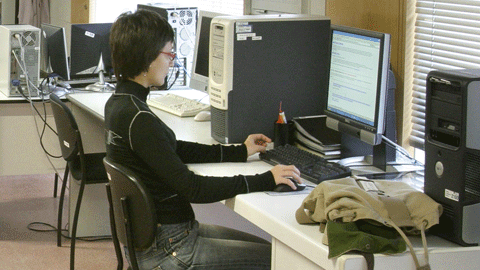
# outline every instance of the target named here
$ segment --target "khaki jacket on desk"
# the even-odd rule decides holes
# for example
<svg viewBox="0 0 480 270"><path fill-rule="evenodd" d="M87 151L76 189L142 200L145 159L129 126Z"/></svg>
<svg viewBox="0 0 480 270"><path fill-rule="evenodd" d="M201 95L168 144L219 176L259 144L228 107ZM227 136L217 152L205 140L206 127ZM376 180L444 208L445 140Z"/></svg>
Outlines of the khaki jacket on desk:
<svg viewBox="0 0 480 270"><path fill-rule="evenodd" d="M376 248L360 246L360 243L365 243L365 237L371 238L371 235L363 234L357 234L348 242L341 238L342 234L337 232L343 230L348 231L352 229L352 223L367 222L372 225L378 226L379 232L386 228L396 230L409 247L418 270L422 268L405 233L414 234L422 234L424 252L427 252L424 231L432 226L438 224L443 207L422 192L416 190L407 184L399 181L377 180L368 180L357 177L350 177L340 179L321 182L305 199L300 207L296 212L296 219L300 224L315 223L320 223L320 228L324 235L323 243L329 246L329 257L335 257L352 250L374 253L396 253L405 251L401 246L392 247L396 240L389 241L389 237L385 238L388 233L376 235L385 239L383 243L376 241L382 245ZM335 239L331 239L328 226L335 226ZM425 253L428 270L428 254Z"/></svg>

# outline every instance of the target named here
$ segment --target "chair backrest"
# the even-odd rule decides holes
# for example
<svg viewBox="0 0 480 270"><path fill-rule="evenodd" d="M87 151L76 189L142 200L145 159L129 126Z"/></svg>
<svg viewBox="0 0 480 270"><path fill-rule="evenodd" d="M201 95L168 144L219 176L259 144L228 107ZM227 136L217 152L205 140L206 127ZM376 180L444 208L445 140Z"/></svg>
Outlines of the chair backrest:
<svg viewBox="0 0 480 270"><path fill-rule="evenodd" d="M154 241L157 226L155 209L152 198L144 186L139 180L135 173L129 169L104 157L104 162L111 189L114 216L118 240L124 245L128 246L127 231L124 217L127 216L131 222L131 229L133 245L136 250L141 250L150 247ZM127 200L128 209L128 213L125 213L122 205L122 200Z"/></svg>
<svg viewBox="0 0 480 270"><path fill-rule="evenodd" d="M56 127L61 149L62 155L65 160L70 161L74 159L80 151L83 151L81 139L79 129L74 117L71 111L65 103L61 101L59 97L54 94L50 94L50 102L53 114L55 121Z"/></svg>

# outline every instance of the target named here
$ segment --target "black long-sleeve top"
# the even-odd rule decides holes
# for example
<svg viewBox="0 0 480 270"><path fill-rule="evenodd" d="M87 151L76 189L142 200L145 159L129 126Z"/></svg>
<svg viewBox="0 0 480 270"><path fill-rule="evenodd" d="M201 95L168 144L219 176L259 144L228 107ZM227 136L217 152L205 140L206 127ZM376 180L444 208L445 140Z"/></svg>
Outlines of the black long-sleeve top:
<svg viewBox="0 0 480 270"><path fill-rule="evenodd" d="M190 203L210 203L233 197L238 194L259 191L272 190L275 186L274 178L270 171L260 174L248 176L240 175L229 177L212 177L198 175L188 169L185 163L241 162L245 162L247 158L247 150L244 144L235 146L215 145L207 145L177 140L173 131L151 111L146 103L149 90L132 81L118 83L116 91L107 102L105 108L106 150L107 156L113 161L126 166L136 172L153 197L156 209L158 224L170 224L188 221L195 218Z"/></svg>

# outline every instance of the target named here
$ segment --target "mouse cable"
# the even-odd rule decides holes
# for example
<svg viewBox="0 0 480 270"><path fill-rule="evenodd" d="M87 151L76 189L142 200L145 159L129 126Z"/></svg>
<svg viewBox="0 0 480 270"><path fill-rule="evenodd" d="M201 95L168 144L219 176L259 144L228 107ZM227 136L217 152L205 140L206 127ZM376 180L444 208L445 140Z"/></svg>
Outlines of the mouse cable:
<svg viewBox="0 0 480 270"><path fill-rule="evenodd" d="M57 232L57 228L54 226L50 224L43 222L32 222L27 225L27 229L31 231L38 232ZM90 237L76 237L77 240L85 241L90 242L105 240L111 240L112 238L113 237L105 236L101 236L99 237L94 236ZM62 237L63 237L67 239L71 239L71 237L63 233L61 233ZM48 228L46 229L34 228L36 227L34 226L45 226ZM62 232L66 232L69 230L65 229L62 229Z"/></svg>
<svg viewBox="0 0 480 270"><path fill-rule="evenodd" d="M206 94L201 98L196 101L199 101L200 102L204 99L208 97L209 97L208 93Z"/></svg>

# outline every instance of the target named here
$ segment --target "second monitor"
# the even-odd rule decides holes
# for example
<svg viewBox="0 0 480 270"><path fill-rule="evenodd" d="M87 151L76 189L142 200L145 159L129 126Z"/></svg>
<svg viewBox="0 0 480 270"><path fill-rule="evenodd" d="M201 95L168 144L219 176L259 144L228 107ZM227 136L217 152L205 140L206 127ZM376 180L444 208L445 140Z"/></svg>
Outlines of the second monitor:
<svg viewBox="0 0 480 270"><path fill-rule="evenodd" d="M64 80L70 80L70 72L68 62L67 43L66 41L65 28L48 24L41 24L42 36L42 50L41 54L42 58L41 65L41 70L47 74L54 73L60 76Z"/></svg>
<svg viewBox="0 0 480 270"><path fill-rule="evenodd" d="M208 88L209 64L210 25L213 18L219 16L226 15L224 14L201 10L198 17L197 26L196 38L191 75L189 87L198 90L207 92Z"/></svg>
<svg viewBox="0 0 480 270"><path fill-rule="evenodd" d="M90 88L95 91L108 90L113 90L113 87L108 84L105 80L104 74L112 74L113 72L109 42L109 36L112 23L94 23L90 24L72 24L71 31L71 77L76 79L81 78L99 76L99 82L94 85L88 85L86 89Z"/></svg>

